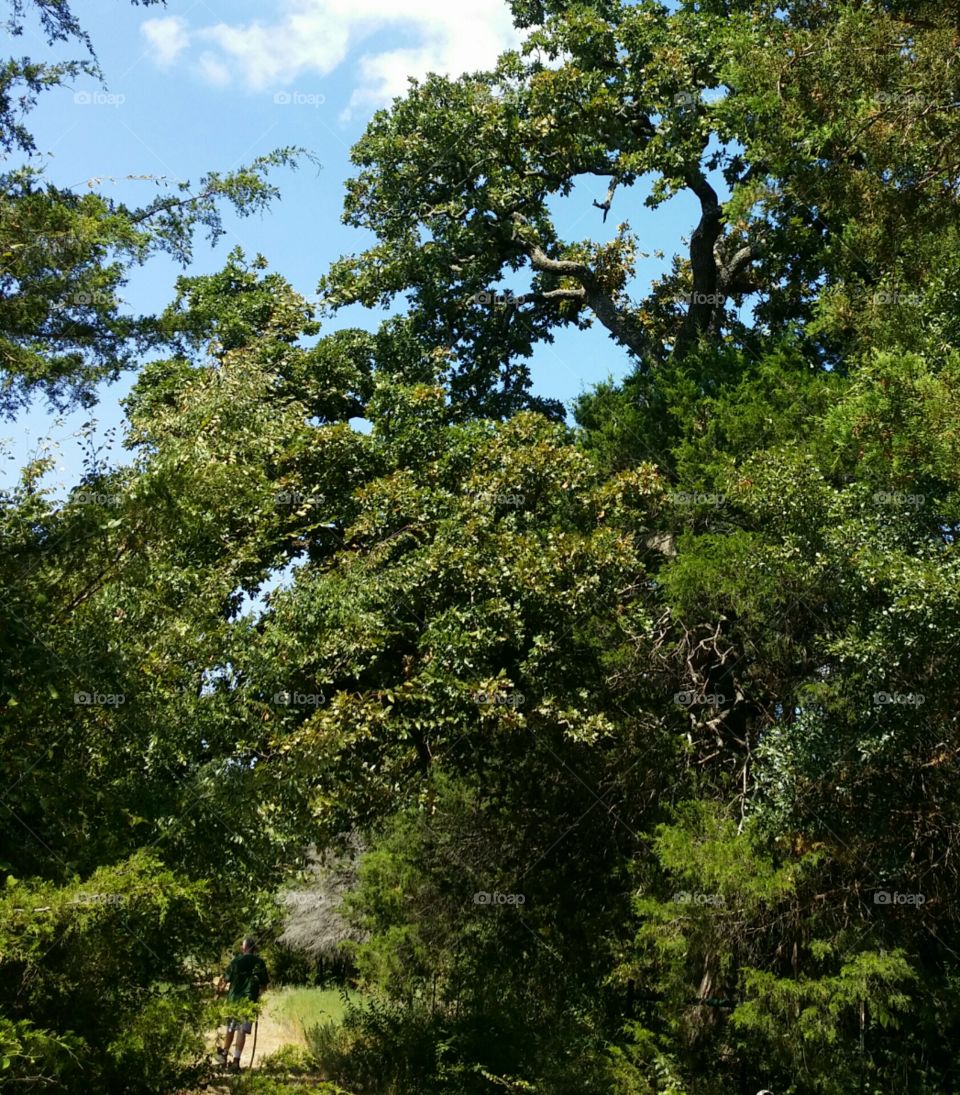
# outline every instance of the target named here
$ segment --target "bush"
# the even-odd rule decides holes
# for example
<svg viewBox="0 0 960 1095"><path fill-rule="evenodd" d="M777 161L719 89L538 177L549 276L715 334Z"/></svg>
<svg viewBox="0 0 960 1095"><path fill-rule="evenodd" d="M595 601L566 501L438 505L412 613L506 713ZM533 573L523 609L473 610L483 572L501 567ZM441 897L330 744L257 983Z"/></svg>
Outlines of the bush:
<svg viewBox="0 0 960 1095"><path fill-rule="evenodd" d="M45 881L8 881L0 895L0 1012L0 1057L10 1060L4 1079L39 1076L56 1080L82 1069L84 1090L90 1094L117 1091L152 1093L171 1088L182 1074L180 1065L200 1062L199 1031L203 1030L200 993L184 969L182 957L187 942L202 933L203 887L179 877L145 853L96 872L85 882L60 886Z"/></svg>
<svg viewBox="0 0 960 1095"><path fill-rule="evenodd" d="M7 1083L21 1083L27 1085L60 1085L79 1065L78 1054L82 1047L80 1040L69 1035L57 1036L45 1031L37 1031L29 1021L15 1022L0 1016L0 1072Z"/></svg>
<svg viewBox="0 0 960 1095"><path fill-rule="evenodd" d="M300 951L296 951L278 942L264 946L262 954L267 964L274 984L295 985L315 985L318 981L319 969L317 960Z"/></svg>
<svg viewBox="0 0 960 1095"><path fill-rule="evenodd" d="M291 1092L309 1092L313 1095L354 1095L334 1084L307 1078L302 1081L298 1079L290 1081L258 1071L244 1073L230 1080L229 1089L231 1095L287 1095Z"/></svg>
<svg viewBox="0 0 960 1095"><path fill-rule="evenodd" d="M518 1093L538 1091L555 1095L608 1095L613 1089L611 1063L589 1039L569 1028L539 1033L523 1028L523 1024L490 1016L456 1019L418 1005L404 1006L374 1002L348 1008L342 1023L324 1022L307 1031L307 1042L322 1074L360 1095L401 1095L414 1090L424 1095L488 1095L493 1088Z"/></svg>
<svg viewBox="0 0 960 1095"><path fill-rule="evenodd" d="M122 1032L109 1046L107 1051L109 1063L104 1070L104 1081L110 1090L133 1090L136 1082L138 1091L160 1095L179 1087L201 1068L206 1056L202 1032L205 1025L202 1018L203 1009L200 1002L181 993L172 992L148 1002L139 1013L129 1018Z"/></svg>
<svg viewBox="0 0 960 1095"><path fill-rule="evenodd" d="M309 1075L314 1069L314 1062L310 1055L301 1048L287 1045L282 1047L272 1054L263 1058L258 1067L264 1073L272 1076L281 1075L287 1077Z"/></svg>
<svg viewBox="0 0 960 1095"><path fill-rule="evenodd" d="M364 1094L395 1095L412 1090L431 1091L430 1078L437 1075L438 1065L436 1030L424 1015L376 1003L368 1003L361 1007L350 1006L341 1025L332 1020L307 1030L308 1045L324 1075L334 1081Z"/></svg>

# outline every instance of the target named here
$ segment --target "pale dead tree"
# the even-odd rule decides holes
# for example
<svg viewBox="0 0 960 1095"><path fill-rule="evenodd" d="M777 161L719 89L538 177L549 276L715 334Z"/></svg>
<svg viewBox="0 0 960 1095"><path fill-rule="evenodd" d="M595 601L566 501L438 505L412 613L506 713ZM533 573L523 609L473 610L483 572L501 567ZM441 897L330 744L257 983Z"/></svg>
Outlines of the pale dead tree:
<svg viewBox="0 0 960 1095"><path fill-rule="evenodd" d="M286 910L284 929L279 942L318 961L321 965L343 961L346 956L345 944L364 942L368 935L348 921L343 908L344 899L357 884L359 858L364 850L360 840L353 838L346 852L339 854L310 852L311 880L301 888L286 892L281 899Z"/></svg>

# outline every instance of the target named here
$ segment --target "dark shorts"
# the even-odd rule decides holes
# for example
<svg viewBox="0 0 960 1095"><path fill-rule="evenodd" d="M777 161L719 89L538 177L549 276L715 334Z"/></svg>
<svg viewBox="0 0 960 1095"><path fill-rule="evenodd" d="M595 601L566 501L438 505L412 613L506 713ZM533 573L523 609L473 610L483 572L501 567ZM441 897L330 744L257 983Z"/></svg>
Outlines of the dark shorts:
<svg viewBox="0 0 960 1095"><path fill-rule="evenodd" d="M252 1031L253 1025L253 1020L242 1021L233 1019L228 1019L227 1024L227 1032L231 1033L242 1031L245 1035L249 1035Z"/></svg>

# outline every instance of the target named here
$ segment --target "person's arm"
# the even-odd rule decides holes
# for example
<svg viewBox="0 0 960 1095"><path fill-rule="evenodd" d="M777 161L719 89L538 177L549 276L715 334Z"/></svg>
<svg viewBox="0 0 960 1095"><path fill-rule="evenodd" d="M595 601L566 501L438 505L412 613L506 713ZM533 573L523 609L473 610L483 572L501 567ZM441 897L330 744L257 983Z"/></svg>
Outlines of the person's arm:
<svg viewBox="0 0 960 1095"><path fill-rule="evenodd" d="M234 970L235 960L232 960L224 974L219 979L216 989L216 993L217 997L222 996L235 975Z"/></svg>

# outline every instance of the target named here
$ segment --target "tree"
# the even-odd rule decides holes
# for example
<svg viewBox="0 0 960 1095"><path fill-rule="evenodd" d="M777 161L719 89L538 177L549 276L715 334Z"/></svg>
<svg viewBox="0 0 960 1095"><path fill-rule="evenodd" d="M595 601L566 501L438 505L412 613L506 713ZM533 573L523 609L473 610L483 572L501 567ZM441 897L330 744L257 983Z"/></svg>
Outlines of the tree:
<svg viewBox="0 0 960 1095"><path fill-rule="evenodd" d="M371 251L338 262L322 281L328 307L409 299L377 332L320 329L309 306L262 260L233 252L218 275L181 278L174 303L150 321L169 356L144 366L129 401L131 468L89 467L85 482L60 506L43 495L37 463L5 505L3 567L13 623L3 642L4 761L19 777L3 798L12 824L0 849L16 900L0 963L8 988L0 1044L24 1075L61 1075L76 1052L107 1091L121 1062L146 1085L152 1066L138 1039L155 1016L195 1015L188 960L227 942L198 927L214 913L269 924L268 901L313 847L341 854L357 834L366 846L348 902L359 972L374 1003L316 1038L329 1072L348 1087L433 1091L523 1090L706 1095L765 1087L795 1095L878 1089L911 1095L956 1088L958 825L956 790L958 360L955 342L955 119L939 89L955 89L954 18L934 5L515 2L517 23L533 28L526 51L458 81L431 77L377 116L358 146L346 217L378 235ZM639 304L631 301L634 245L628 226L580 243L558 238L551 205L593 177L598 223L649 177L652 206L686 190L700 206L687 249ZM524 358L559 326L599 321L633 361L632 372L579 400L576 428L531 394ZM174 953L151 957L130 943L105 954L115 909L72 920L78 893L125 893L147 930L159 908L151 877L173 893ZM90 1021L59 1035L58 984L114 976L117 1024ZM61 929L88 933L90 955L34 953ZM132 986L173 984L177 1000L145 1003ZM125 701L63 705L64 686Z"/></svg>
<svg viewBox="0 0 960 1095"><path fill-rule="evenodd" d="M454 355L453 392L477 391L478 375L490 382L559 327L599 322L642 370L690 352L699 338L731 338L755 352L760 333L785 334L821 314L806 334L819 360L834 364L865 341L864 310L913 315L910 298L956 249L942 243L955 219L953 28L941 15L929 22L855 5L794 4L785 18L777 5L682 3L671 8L655 3L516 5L523 24L542 22L520 54L506 54L494 70L453 80L431 77L374 119L353 153L361 173L350 183L344 219L377 235L373 249L337 263L322 284L330 306L385 301L405 292L412 301L408 319L420 337ZM644 177L652 179L648 208L682 191L694 195L700 210L685 253L642 301L630 301L637 245L626 220L611 238L559 239L550 210L556 198L599 191L603 222L614 206L632 214L631 191ZM757 303L752 331L735 314L749 299ZM499 281L523 276L530 288L497 293Z"/></svg>
<svg viewBox="0 0 960 1095"><path fill-rule="evenodd" d="M38 151L23 120L42 91L61 86L80 73L103 79L90 41L66 0L13 0L6 30L15 37L22 34L33 7L47 42L77 42L87 53L87 59L56 64L10 59L0 71L0 148L5 154L26 153L29 159L0 171L0 413L10 417L39 392L61 409L76 403L88 407L96 401L96 385L134 366L146 352L164 345L164 332L153 316L126 316L118 295L132 267L163 251L185 266L191 259L194 234L202 227L213 243L223 235L222 208L229 204L241 217L263 211L279 192L266 178L272 168L297 165L302 150L284 147L229 173L210 172L194 187L188 182L129 175L167 190L138 209L102 196L91 189L99 180L91 179L84 194L45 180L45 170L29 158ZM158 0L132 0L148 5Z"/></svg>

